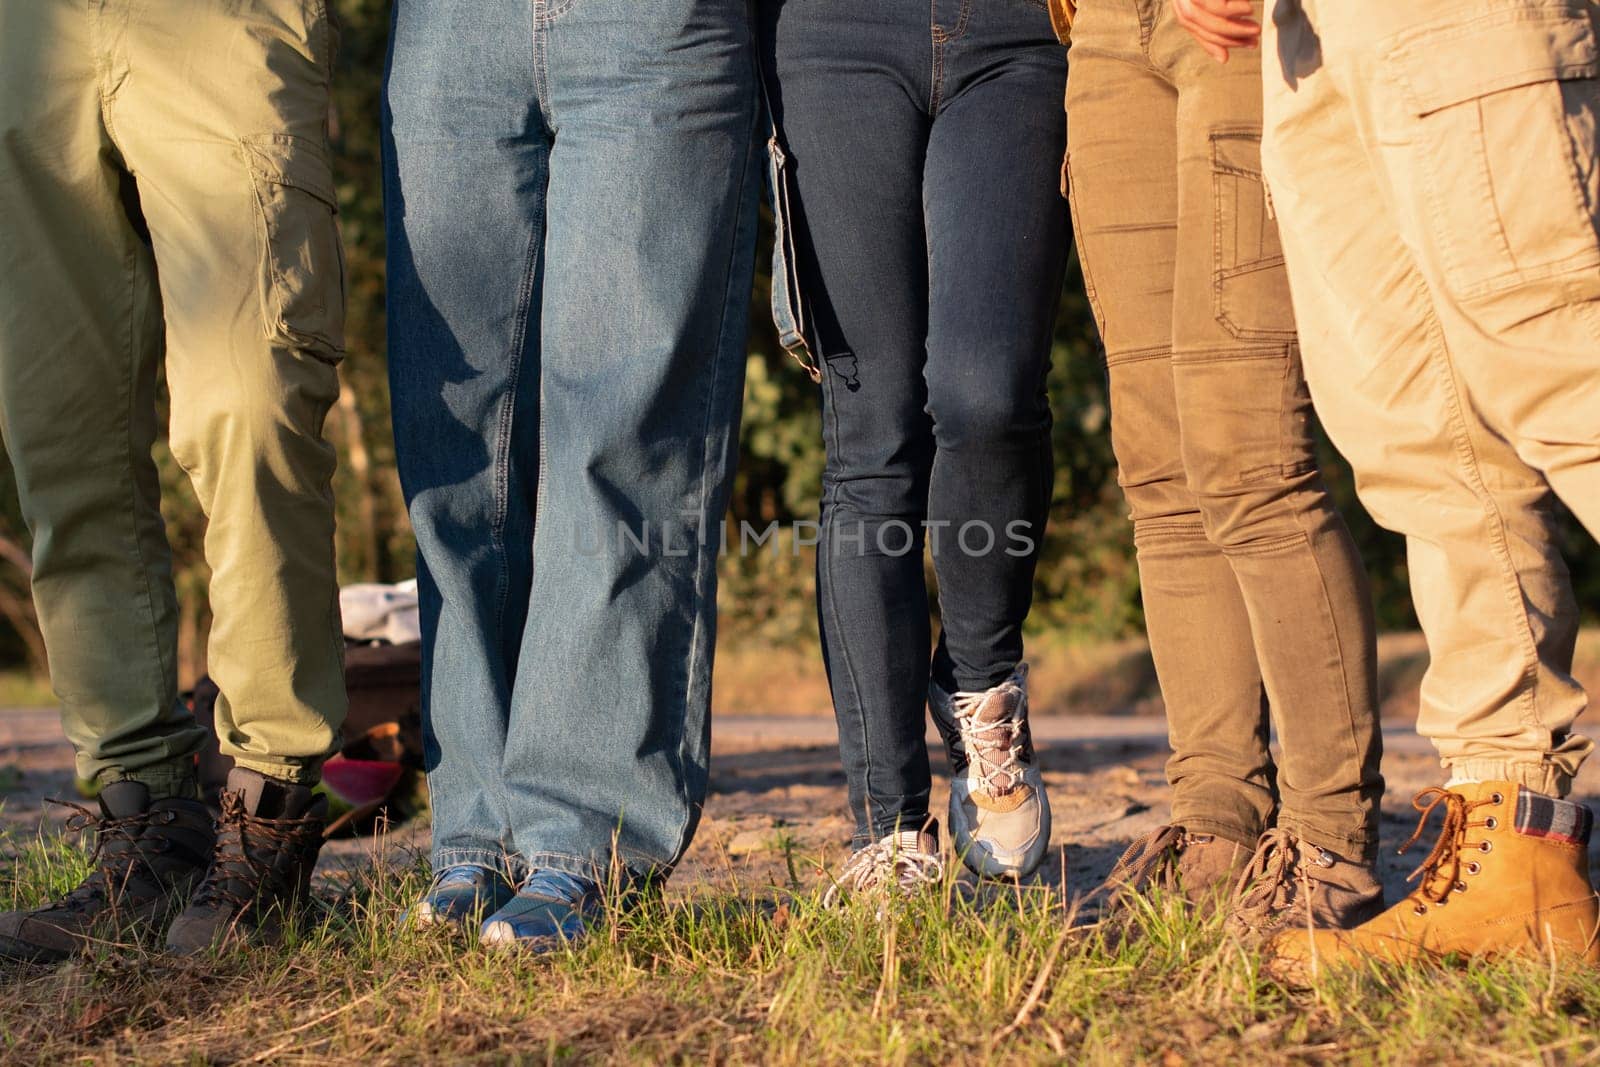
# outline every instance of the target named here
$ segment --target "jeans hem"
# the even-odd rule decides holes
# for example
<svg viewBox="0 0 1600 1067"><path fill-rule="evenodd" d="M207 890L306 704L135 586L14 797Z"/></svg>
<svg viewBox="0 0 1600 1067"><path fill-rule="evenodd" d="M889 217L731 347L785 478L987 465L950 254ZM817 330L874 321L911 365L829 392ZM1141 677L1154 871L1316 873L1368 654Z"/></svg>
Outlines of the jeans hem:
<svg viewBox="0 0 1600 1067"><path fill-rule="evenodd" d="M932 833L936 838L938 834L938 821L929 812L925 811L921 813L901 812L893 819L876 823L864 830L858 827L852 838L852 849L857 850L869 846L890 835L905 829L915 829Z"/></svg>
<svg viewBox="0 0 1600 1067"><path fill-rule="evenodd" d="M599 862L593 858L554 851L525 853L522 858L528 876L539 870L552 870L592 881L604 889L615 888L624 891L664 881L671 872L671 865L642 856L617 855L615 865Z"/></svg>
<svg viewBox="0 0 1600 1067"><path fill-rule="evenodd" d="M522 873L520 861L497 848L471 847L452 847L433 850L430 857L430 866L435 875L443 873L446 869L459 866L474 866L495 872L512 884L519 883Z"/></svg>

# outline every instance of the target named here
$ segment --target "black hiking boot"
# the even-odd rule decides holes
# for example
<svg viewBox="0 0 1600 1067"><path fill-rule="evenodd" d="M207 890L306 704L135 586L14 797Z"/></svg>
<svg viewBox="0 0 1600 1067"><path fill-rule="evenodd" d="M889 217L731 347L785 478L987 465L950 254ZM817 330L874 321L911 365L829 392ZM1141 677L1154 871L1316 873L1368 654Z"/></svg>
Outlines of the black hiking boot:
<svg viewBox="0 0 1600 1067"><path fill-rule="evenodd" d="M212 855L214 836L211 814L198 799L171 798L152 801L146 785L126 779L103 787L98 797L100 812L72 804L75 813L66 824L71 831L95 831L94 870L83 882L58 901L37 909L0 914L0 957L37 962L56 962L68 958L93 943L135 940L155 932L182 909L201 880Z"/></svg>
<svg viewBox="0 0 1600 1067"><path fill-rule="evenodd" d="M278 780L241 768L234 768L222 796L215 855L210 868L186 909L173 922L167 937L167 950L175 955L190 956L248 941L269 943L278 940L287 921L311 903L310 880L323 839L328 801L307 786Z"/></svg>

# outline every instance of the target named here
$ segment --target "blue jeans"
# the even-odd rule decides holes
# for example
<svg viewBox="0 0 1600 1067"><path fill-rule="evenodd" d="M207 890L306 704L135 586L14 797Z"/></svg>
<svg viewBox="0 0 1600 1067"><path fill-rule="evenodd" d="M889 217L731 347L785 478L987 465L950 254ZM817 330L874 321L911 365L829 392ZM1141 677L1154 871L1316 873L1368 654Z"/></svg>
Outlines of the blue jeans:
<svg viewBox="0 0 1600 1067"><path fill-rule="evenodd" d="M436 869L469 862L521 873L543 867L594 878L616 860L630 877L664 876L690 841L706 794L717 536L733 473L760 179L752 23L744 0L397 0L384 112L391 383L399 469L417 541L425 642L424 709Z"/></svg>
<svg viewBox="0 0 1600 1067"><path fill-rule="evenodd" d="M1004 680L1017 665L1053 483L1046 376L1068 242L1067 206L1058 189L1065 133L1060 109L1067 67L1044 5L1030 0L933 0L878 0L866 14L860 0L764 0L762 37L769 92L790 167L796 276L790 289L800 294L821 372L825 447L818 586L821 629L859 844L926 819L930 779L924 708L930 674L944 690L983 690ZM938 583L942 633L932 647L924 548L931 552Z"/></svg>

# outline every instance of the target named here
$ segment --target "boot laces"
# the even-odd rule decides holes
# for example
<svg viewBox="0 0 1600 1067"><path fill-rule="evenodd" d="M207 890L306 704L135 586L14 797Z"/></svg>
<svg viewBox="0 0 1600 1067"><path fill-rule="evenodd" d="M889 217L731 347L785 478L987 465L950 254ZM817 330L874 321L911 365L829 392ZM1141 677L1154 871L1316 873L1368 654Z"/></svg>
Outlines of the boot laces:
<svg viewBox="0 0 1600 1067"><path fill-rule="evenodd" d="M147 864L137 845L141 835L150 822L151 813L147 811L124 817L113 817L75 803L47 798L47 804L68 809L72 812L65 824L66 832L80 834L94 832L94 843L89 859L93 870L80 884L45 910L61 909L76 913L100 909L107 900L112 900ZM125 848L107 848L120 842Z"/></svg>
<svg viewBox="0 0 1600 1067"><path fill-rule="evenodd" d="M892 834L853 853L823 898L823 907L832 907L841 894L861 894L893 887L905 895L911 895L920 887L939 883L943 876L943 863L939 854L901 840L901 834Z"/></svg>
<svg viewBox="0 0 1600 1067"><path fill-rule="evenodd" d="M977 718L978 711L995 690L978 692L958 692L951 697L951 705L969 762L983 790L993 796L1006 796L1021 782L1028 748L1027 729L1025 718L1026 695L1021 696L1010 715L990 721L982 721Z"/></svg>
<svg viewBox="0 0 1600 1067"><path fill-rule="evenodd" d="M270 861L258 858L258 854L271 856L285 851L307 847L308 839L320 834L321 822L314 817L270 819L252 815L246 809L242 794L224 791L221 800L221 814L217 823L217 843L212 866L192 900L195 905L222 905L241 910L249 907L264 896L281 894L288 888L284 872Z"/></svg>
<svg viewBox="0 0 1600 1067"><path fill-rule="evenodd" d="M1496 803L1491 799L1471 801L1459 793L1439 787L1431 787L1414 796L1413 806L1420 814L1417 829L1397 852L1404 854L1423 837L1429 820L1436 809L1444 808L1444 815L1438 838L1429 853L1407 879L1418 883L1415 893L1423 899L1436 904L1444 903L1461 879L1462 868L1466 864L1461 855L1466 849L1479 847L1480 843L1466 841L1468 830L1487 826L1487 821L1471 819L1472 810Z"/></svg>
<svg viewBox="0 0 1600 1067"><path fill-rule="evenodd" d="M1317 886L1306 865L1299 860L1299 841L1291 832L1275 827L1263 834L1251 859L1235 886L1231 912L1247 925L1258 926L1268 922L1294 901L1297 887L1308 903Z"/></svg>
<svg viewBox="0 0 1600 1067"><path fill-rule="evenodd" d="M1177 859L1187 841L1186 831L1180 826L1164 825L1134 841L1118 859L1103 886L1113 888L1112 900L1116 901L1157 879L1164 885L1169 885L1176 868Z"/></svg>

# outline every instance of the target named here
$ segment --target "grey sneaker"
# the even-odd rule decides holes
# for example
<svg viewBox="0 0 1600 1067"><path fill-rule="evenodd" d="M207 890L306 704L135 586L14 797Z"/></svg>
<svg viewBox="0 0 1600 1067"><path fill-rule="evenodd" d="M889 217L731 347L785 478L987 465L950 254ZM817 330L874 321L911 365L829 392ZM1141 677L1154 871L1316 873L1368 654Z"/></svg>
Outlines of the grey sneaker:
<svg viewBox="0 0 1600 1067"><path fill-rule="evenodd" d="M907 898L942 881L944 866L935 835L926 831L900 830L854 852L824 895L822 905L830 909L849 897L871 897L878 901L880 919L887 903L896 898Z"/></svg>
<svg viewBox="0 0 1600 1067"><path fill-rule="evenodd" d="M1048 849L1052 816L1031 739L1027 716L1027 664L1021 664L1007 681L986 691L946 693L936 685L930 685L930 710L945 742L952 767L949 830L954 850L971 870L983 877L1022 878L1038 868Z"/></svg>
<svg viewBox="0 0 1600 1067"><path fill-rule="evenodd" d="M1336 928L1349 930L1384 911L1384 894L1373 865L1348 860L1327 849L1320 848L1280 828L1264 832L1252 860L1237 882L1225 929L1243 939L1264 939L1286 929Z"/></svg>
<svg viewBox="0 0 1600 1067"><path fill-rule="evenodd" d="M1191 833L1181 826L1164 825L1134 841L1119 859L1101 889L1110 894L1110 904L1115 907L1126 903L1128 897L1141 894L1153 887L1165 892L1178 894L1191 905L1201 905L1222 900L1237 881L1248 860L1244 847L1213 834Z"/></svg>
<svg viewBox="0 0 1600 1067"><path fill-rule="evenodd" d="M151 801L147 786L129 779L105 785L98 796L99 813L76 805L67 827L73 831L92 830L95 834L93 873L60 900L37 909L0 914L0 957L51 963L65 959L96 941L110 941L157 932L184 904L199 883L210 860L214 841L211 814L198 799L176 798Z"/></svg>
<svg viewBox="0 0 1600 1067"><path fill-rule="evenodd" d="M176 955L191 956L246 940L271 942L278 938L287 919L311 903L310 879L321 847L328 800L304 785L277 780L240 767L230 771L226 790L222 793L215 856L202 884L168 931L167 950Z"/></svg>

